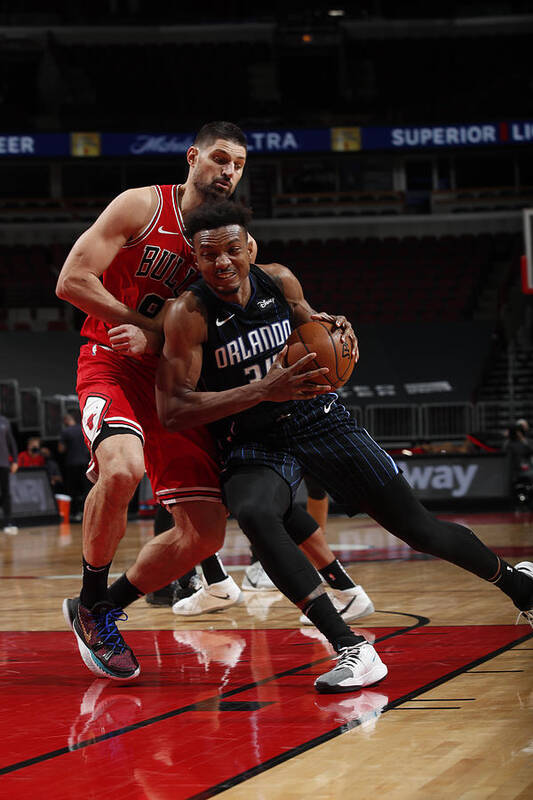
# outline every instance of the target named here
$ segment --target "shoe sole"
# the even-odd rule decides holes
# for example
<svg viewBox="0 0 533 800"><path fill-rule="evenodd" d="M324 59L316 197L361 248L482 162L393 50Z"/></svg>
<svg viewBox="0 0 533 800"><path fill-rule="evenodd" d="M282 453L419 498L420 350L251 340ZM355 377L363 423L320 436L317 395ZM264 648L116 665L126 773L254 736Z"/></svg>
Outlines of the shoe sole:
<svg viewBox="0 0 533 800"><path fill-rule="evenodd" d="M62 610L65 621L68 626L71 630L74 630L73 625L73 619L70 614L69 598L64 598L62 605Z"/></svg>
<svg viewBox="0 0 533 800"><path fill-rule="evenodd" d="M188 611L176 610L176 606L183 601L179 601L172 606L172 612L178 616L199 616L205 614L212 613L226 609L243 602L242 592L240 592L238 597L234 600L221 600L221 604L211 608L198 611Z"/></svg>
<svg viewBox="0 0 533 800"><path fill-rule="evenodd" d="M241 586L241 591L255 592L278 591L276 585L268 586L255 586L252 584L245 584L244 579Z"/></svg>
<svg viewBox="0 0 533 800"><path fill-rule="evenodd" d="M372 686L384 679L388 675L388 670L385 664L381 663L376 665L368 672L364 676L357 684L349 685L346 684L342 685L338 684L336 685L321 683L319 677L315 682L315 687L318 692L326 694L335 693L346 693L360 690L365 687Z"/></svg>
<svg viewBox="0 0 533 800"><path fill-rule="evenodd" d="M99 677L122 681L127 681L132 680L140 675L140 666L132 675L126 676L119 676L114 673L109 672L94 655L90 649L86 645L82 638L78 633L70 613L69 599L65 598L62 605L64 619L75 635L79 651L82 659L84 663L91 672Z"/></svg>
<svg viewBox="0 0 533 800"><path fill-rule="evenodd" d="M371 600L363 610L356 613L348 614L343 613L339 611L341 618L347 623L356 620L374 613L375 608ZM301 615L300 620L300 625L306 625L310 626L314 624L304 615Z"/></svg>
<svg viewBox="0 0 533 800"><path fill-rule="evenodd" d="M169 607L174 603L171 598L156 597L154 598L148 596L148 594L145 598L146 603L154 606Z"/></svg>

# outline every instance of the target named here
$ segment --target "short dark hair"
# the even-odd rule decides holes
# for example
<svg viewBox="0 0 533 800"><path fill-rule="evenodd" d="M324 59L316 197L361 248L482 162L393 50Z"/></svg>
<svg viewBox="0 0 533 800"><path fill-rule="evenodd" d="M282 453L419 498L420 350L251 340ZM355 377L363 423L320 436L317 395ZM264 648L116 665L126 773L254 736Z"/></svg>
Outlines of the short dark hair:
<svg viewBox="0 0 533 800"><path fill-rule="evenodd" d="M235 142L247 149L247 142L246 137L242 130L236 125L230 122L224 121L215 121L204 124L195 136L194 145L206 145L212 143L218 138Z"/></svg>
<svg viewBox="0 0 533 800"><path fill-rule="evenodd" d="M229 200L222 200L224 201L203 204L189 213L185 219L187 234L191 241L195 234L201 230L210 230L231 225L238 225L246 231L252 215L251 210L239 202L233 202Z"/></svg>

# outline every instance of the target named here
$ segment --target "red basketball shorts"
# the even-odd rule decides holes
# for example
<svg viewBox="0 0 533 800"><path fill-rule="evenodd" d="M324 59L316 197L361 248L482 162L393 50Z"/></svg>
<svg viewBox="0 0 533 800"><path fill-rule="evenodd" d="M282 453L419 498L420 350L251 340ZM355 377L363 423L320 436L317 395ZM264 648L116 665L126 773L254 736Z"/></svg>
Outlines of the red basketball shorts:
<svg viewBox="0 0 533 800"><path fill-rule="evenodd" d="M97 458L98 446L93 452L93 444L98 437L130 432L138 436L144 444L145 465L154 495L163 505L198 500L222 502L219 481L219 469L214 442L204 426L176 433L168 432L158 420L155 399L155 383L156 359L149 365L138 359L117 354L111 349L98 344L89 343L81 347L78 363L77 389L82 417L83 432L92 456L87 475L95 482L98 472Z"/></svg>

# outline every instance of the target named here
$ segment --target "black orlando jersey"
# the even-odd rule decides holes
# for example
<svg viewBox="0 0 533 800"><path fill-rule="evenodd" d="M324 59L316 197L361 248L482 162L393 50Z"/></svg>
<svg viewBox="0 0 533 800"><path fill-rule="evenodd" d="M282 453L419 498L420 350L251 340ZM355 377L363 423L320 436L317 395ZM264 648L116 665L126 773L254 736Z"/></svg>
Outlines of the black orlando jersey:
<svg viewBox="0 0 533 800"><path fill-rule="evenodd" d="M199 388L208 391L220 391L237 387L262 378L267 374L277 354L283 347L291 331L291 312L290 307L281 290L265 271L252 264L250 270L251 295L246 307L224 301L218 296L201 280L189 287L200 299L207 312L208 338L203 347L203 363ZM288 404L266 402L211 425L217 437L244 433L267 424L284 413Z"/></svg>

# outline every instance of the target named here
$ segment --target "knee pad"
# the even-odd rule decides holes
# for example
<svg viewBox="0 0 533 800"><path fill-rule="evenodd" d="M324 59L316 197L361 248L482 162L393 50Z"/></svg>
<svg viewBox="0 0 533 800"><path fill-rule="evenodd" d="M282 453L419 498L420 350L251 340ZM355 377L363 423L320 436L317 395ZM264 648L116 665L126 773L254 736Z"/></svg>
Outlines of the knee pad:
<svg viewBox="0 0 533 800"><path fill-rule="evenodd" d="M295 504L285 519L284 523L287 531L294 542L299 545L306 541L318 528L317 522L308 514L302 506Z"/></svg>

